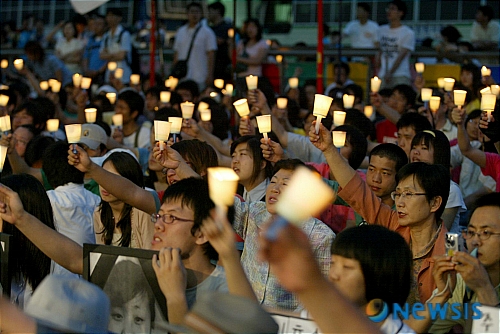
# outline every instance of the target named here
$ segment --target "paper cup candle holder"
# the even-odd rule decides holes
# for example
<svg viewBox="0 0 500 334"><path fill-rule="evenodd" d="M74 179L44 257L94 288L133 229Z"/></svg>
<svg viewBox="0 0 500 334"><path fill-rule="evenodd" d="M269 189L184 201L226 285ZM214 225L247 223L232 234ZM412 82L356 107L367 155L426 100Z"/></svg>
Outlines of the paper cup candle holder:
<svg viewBox="0 0 500 334"><path fill-rule="evenodd" d="M155 141L159 141L160 145L159 146L162 151L165 149L165 142L168 141L171 129L171 127L172 123L164 121L160 121L156 120L154 121Z"/></svg>

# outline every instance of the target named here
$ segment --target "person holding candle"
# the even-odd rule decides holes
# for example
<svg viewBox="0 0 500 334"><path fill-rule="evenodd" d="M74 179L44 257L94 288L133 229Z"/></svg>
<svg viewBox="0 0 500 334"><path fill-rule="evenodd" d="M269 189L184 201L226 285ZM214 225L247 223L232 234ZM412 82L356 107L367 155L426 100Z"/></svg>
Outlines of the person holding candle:
<svg viewBox="0 0 500 334"><path fill-rule="evenodd" d="M495 153L485 152L478 148L474 148L471 144L465 125L466 116L464 111L456 108L452 112L452 120L457 124L458 130L458 144L463 155L468 158L480 167L483 175L490 176L496 181L496 191L500 193L500 155ZM483 114L482 118L485 122L488 120L487 115ZM496 121L492 115L490 118L490 122L494 123Z"/></svg>
<svg viewBox="0 0 500 334"><path fill-rule="evenodd" d="M272 169L271 163L264 159L260 145L260 141L257 136L247 135L239 138L232 143L230 152L232 157L231 167L239 177L239 183L243 188L243 192L240 194L246 202L264 201L269 180Z"/></svg>
<svg viewBox="0 0 500 334"><path fill-rule="evenodd" d="M449 170L441 165L430 165L420 162L409 164L402 168L397 175L398 182L395 191L391 193L396 205L396 210L392 210L388 205L382 203L368 186L341 156L331 141L331 133L321 125L320 133L316 134L312 125L308 136L312 143L322 151L330 166L333 174L342 189L338 194L345 201L369 223L384 226L401 234L410 245L414 259L413 270L413 281L409 296L407 300L410 304L427 301L436 286L431 273L433 266L432 256L441 255L445 253L445 235L447 231L440 218L445 208L449 193L450 182Z"/></svg>
<svg viewBox="0 0 500 334"><path fill-rule="evenodd" d="M403 1L395 0L389 3L386 11L389 24L381 26L378 31L378 38L380 50L377 56L377 61L378 75L383 81L383 87L391 88L397 85L402 84L411 85L410 62L409 62L411 53L415 48L415 35L412 29L405 25L403 25L401 21L405 16L407 12L407 6Z"/></svg>
<svg viewBox="0 0 500 334"><path fill-rule="evenodd" d="M429 110L429 108L421 107L418 110L418 112L426 117L436 130L442 131L446 136L450 142L457 138L457 129L455 125L450 121L447 115L448 110L448 106L444 103L440 103L439 108L435 111ZM441 98L442 102L445 98L444 94L438 90L434 88L432 96L436 96Z"/></svg>

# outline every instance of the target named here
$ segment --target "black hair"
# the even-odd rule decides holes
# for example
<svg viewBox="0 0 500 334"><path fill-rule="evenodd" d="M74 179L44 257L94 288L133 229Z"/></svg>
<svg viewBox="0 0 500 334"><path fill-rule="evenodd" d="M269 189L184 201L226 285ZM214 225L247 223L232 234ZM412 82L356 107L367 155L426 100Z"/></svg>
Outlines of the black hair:
<svg viewBox="0 0 500 334"><path fill-rule="evenodd" d="M218 159L217 154L213 147L208 144L197 139L192 140L183 140L172 145L171 148L177 151L183 158L188 160L191 164L191 168L205 179L206 179L207 175L207 168L212 167L218 167Z"/></svg>
<svg viewBox="0 0 500 334"><path fill-rule="evenodd" d="M111 245L113 238L113 233L116 227L120 230L122 235L119 241L119 246L124 247L128 247L131 245L132 235L132 206L125 203L121 213L119 221L115 224L114 214L109 203L101 199L100 208L100 216L103 227L102 231L96 231L97 234L103 234L103 240L105 245ZM123 152L116 152L109 155L103 162L103 166L108 162L112 163L119 175L131 181L136 185L142 188L144 187L142 170L138 162L129 153Z"/></svg>
<svg viewBox="0 0 500 334"><path fill-rule="evenodd" d="M415 183L418 183L426 194L427 203L429 203L436 197L441 197L442 199L441 205L435 213L436 222L439 222L449 197L450 181L450 173L449 169L440 164L428 164L424 162L416 162L405 165L397 174L396 177L397 184L409 177L413 177Z"/></svg>
<svg viewBox="0 0 500 334"><path fill-rule="evenodd" d="M472 111L467 115L466 121L466 125L470 120L481 117L482 111L483 110L478 109L476 109Z"/></svg>
<svg viewBox="0 0 500 334"><path fill-rule="evenodd" d="M358 169L361 164L366 156L367 148L367 142L366 138L355 126L345 124L337 127L332 131L342 131L346 132L346 141L351 145L352 149L351 153L348 159L349 164L354 170Z"/></svg>
<svg viewBox="0 0 500 334"><path fill-rule="evenodd" d="M180 90L185 90L190 91L193 97L193 99L196 99L200 94L198 85L195 81L191 80L186 80L179 83L178 84L175 89L176 93L177 92Z"/></svg>
<svg viewBox="0 0 500 334"><path fill-rule="evenodd" d="M134 111L138 111L138 113L136 117L135 116L135 120L143 113L144 105L144 100L140 94L135 91L131 90L127 90L117 95L117 100L121 100L125 102L128 106L130 110L130 113L133 113Z"/></svg>
<svg viewBox="0 0 500 334"><path fill-rule="evenodd" d="M482 12L484 16L488 17L488 21L490 21L495 18L495 12L492 6L488 5L483 5L485 6L479 6L477 10Z"/></svg>
<svg viewBox="0 0 500 334"><path fill-rule="evenodd" d="M443 132L439 130L425 130L417 133L412 139L411 148L422 143L428 147L432 146L434 151L433 160L434 158L434 164L438 164L442 165L447 168L451 168L451 153L449 140Z"/></svg>
<svg viewBox="0 0 500 334"><path fill-rule="evenodd" d="M274 168L273 166L272 176L273 176L281 170L281 169L291 171L295 171L298 167L303 166L307 166L301 160L297 159L282 159L275 163Z"/></svg>
<svg viewBox="0 0 500 334"><path fill-rule="evenodd" d="M408 112L403 114L402 114L396 125L398 130L405 127L412 127L416 133L426 130L431 130L432 126L427 118L424 116L414 112Z"/></svg>
<svg viewBox="0 0 500 334"><path fill-rule="evenodd" d="M363 89L362 87L356 84L352 84L345 86L344 89L347 92L351 91L355 97L355 104L357 100L361 102L363 99L364 94Z"/></svg>
<svg viewBox="0 0 500 334"><path fill-rule="evenodd" d="M331 254L355 260L359 262L363 274L365 285L365 298L368 302L374 299L381 299L386 302L391 313L394 303L403 306L410 292L412 277L412 253L407 243L401 235L384 227L376 225L366 225L356 228L346 229L337 235L331 246Z"/></svg>
<svg viewBox="0 0 500 334"><path fill-rule="evenodd" d="M73 36L71 37L76 38L78 34L76 27L76 22L72 21L69 21L69 20L65 22L63 28L64 30L64 28L67 24L71 24L71 26L73 27L74 33L73 31Z"/></svg>
<svg viewBox="0 0 500 334"><path fill-rule="evenodd" d="M403 12L401 19L402 20L404 19L407 13L407 7L406 3L400 0L394 0L389 3L394 5L399 9L397 10Z"/></svg>
<svg viewBox="0 0 500 334"><path fill-rule="evenodd" d="M123 17L123 13L121 9L119 8L108 8L106 12L106 15L111 14L115 15L116 16Z"/></svg>
<svg viewBox="0 0 500 334"><path fill-rule="evenodd" d="M208 184L205 180L194 178L188 178L179 181L169 186L165 191L163 197L163 203L171 201L180 201L182 206L188 208L194 212L194 223L190 233L194 236L196 232L200 229L204 219L210 216L210 212L215 206L209 195ZM211 260L218 260L218 254L208 241L203 244L204 254Z"/></svg>
<svg viewBox="0 0 500 334"><path fill-rule="evenodd" d="M248 24L252 23L257 27L257 31L256 40L259 41L262 39L263 29L262 25L260 23L257 19L253 18L248 18L248 19L244 21L244 26L248 25ZM243 40L244 45L246 45L248 43L249 39L245 32Z"/></svg>
<svg viewBox="0 0 500 334"><path fill-rule="evenodd" d="M34 41L30 41L28 42L27 42L24 48L26 54L31 54L33 55L35 60L33 61L40 63L41 65L44 61L46 55L44 50L42 46L38 42Z"/></svg>
<svg viewBox="0 0 500 334"><path fill-rule="evenodd" d="M371 8L369 4L365 2L359 2L358 4L357 2L357 7L360 7L361 8L370 14L371 14Z"/></svg>
<svg viewBox="0 0 500 334"><path fill-rule="evenodd" d="M80 24L87 25L88 24L87 20L85 16L81 14L77 14L73 17L72 21L76 26L76 24Z"/></svg>
<svg viewBox="0 0 500 334"><path fill-rule="evenodd" d="M475 205L474 209L473 209L470 214L470 218L474 214L475 210L481 207L491 206L500 208L500 193L498 192L494 192L482 196L477 199L474 204Z"/></svg>
<svg viewBox="0 0 500 334"><path fill-rule="evenodd" d="M69 165L67 158L69 145L67 142L61 141L53 143L47 147L43 155L43 170L51 187L55 189L60 186L70 183L83 184L84 176L84 172L82 172L73 166Z"/></svg>
<svg viewBox="0 0 500 334"><path fill-rule="evenodd" d="M155 114L154 120L167 121L168 123L168 118L171 117L182 117L182 115L180 111L176 109L169 107L163 107L158 110Z"/></svg>
<svg viewBox="0 0 500 334"><path fill-rule="evenodd" d="M208 7L208 9L212 9L213 10L218 11L221 17L224 17L225 13L225 6L219 1L215 1L217 2L211 3Z"/></svg>
<svg viewBox="0 0 500 334"><path fill-rule="evenodd" d="M247 144L247 148L252 157L253 161L253 169L252 176L249 182L255 182L261 172L261 166L262 162L265 162L264 174L266 178L271 177L272 169L273 169L272 164L268 161L264 159L262 151L260 147L260 137L253 135L246 135L239 138L232 142L230 149L230 154L233 155L238 145L246 143Z"/></svg>
<svg viewBox="0 0 500 334"><path fill-rule="evenodd" d="M37 247L21 232L12 224L4 222L2 232L12 235L11 250L11 258L8 264L10 273L14 276L20 275L35 290L45 276L50 275L51 259L47 256ZM2 178L2 183L6 186L17 192L25 210L27 212L39 219L42 223L50 228L55 230L53 213L50 201L42 184L33 176L26 174L16 174Z"/></svg>
<svg viewBox="0 0 500 334"><path fill-rule="evenodd" d="M394 87L393 88L393 94L396 90L397 91L403 95L406 99L407 100L406 104L407 108L415 105L417 94L413 89L411 86L405 84L401 84Z"/></svg>
<svg viewBox="0 0 500 334"><path fill-rule="evenodd" d="M348 63L344 62L337 62L336 64L335 62L334 69L338 68L343 69L344 69L347 77L349 76L350 72L350 67Z"/></svg>
<svg viewBox="0 0 500 334"><path fill-rule="evenodd" d="M395 168L396 173L404 166L408 163L408 158L404 150L398 146L394 144L390 143L383 143L376 146L370 153L370 159L374 156L383 157L381 158L386 158L396 163Z"/></svg>
<svg viewBox="0 0 500 334"><path fill-rule="evenodd" d="M346 115L344 125L351 125L355 127L362 132L365 138L369 138L373 140L376 138L376 130L374 125L362 112L357 109L352 108L346 110Z"/></svg>
<svg viewBox="0 0 500 334"><path fill-rule="evenodd" d="M449 25L441 29L440 33L443 37L447 37L449 43L456 43L462 36L458 29L451 25Z"/></svg>
<svg viewBox="0 0 500 334"><path fill-rule="evenodd" d="M202 5L198 2L193 2L189 3L186 7L187 11L191 10L190 9L190 8L195 7L199 8L200 10L204 10L203 9Z"/></svg>
<svg viewBox="0 0 500 334"><path fill-rule="evenodd" d="M473 99L481 97L480 96L479 91L482 85L481 80L481 75L480 68L472 63L470 63L462 65L461 70L461 74L463 71L467 71L471 73L472 73L472 91L471 91Z"/></svg>
<svg viewBox="0 0 500 334"><path fill-rule="evenodd" d="M159 100L160 98L160 94L161 90L160 87L156 86L152 87L150 87L145 93L146 97L149 94L155 97Z"/></svg>
<svg viewBox="0 0 500 334"><path fill-rule="evenodd" d="M42 158L46 148L56 141L51 137L44 136L40 135L37 135L27 144L24 158L28 166L33 167L35 163L43 160Z"/></svg>

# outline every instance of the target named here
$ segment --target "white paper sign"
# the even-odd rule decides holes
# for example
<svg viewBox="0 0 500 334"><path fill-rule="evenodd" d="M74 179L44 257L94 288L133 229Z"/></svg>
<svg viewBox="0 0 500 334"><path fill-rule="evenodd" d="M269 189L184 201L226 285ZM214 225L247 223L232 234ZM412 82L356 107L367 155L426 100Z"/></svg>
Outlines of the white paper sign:
<svg viewBox="0 0 500 334"><path fill-rule="evenodd" d="M500 333L500 308L493 307L489 306L483 306L485 305L477 307L482 313L482 318L475 320L473 320L472 327L472 333L476 334L483 333Z"/></svg>
<svg viewBox="0 0 500 334"><path fill-rule="evenodd" d="M321 333L317 325L311 320L297 317L281 315L271 314L273 318L279 326L278 333L290 333L299 334L312 333L317 334Z"/></svg>
<svg viewBox="0 0 500 334"><path fill-rule="evenodd" d="M75 11L76 12L83 15L93 10L94 9L99 7L109 1L110 0L70 0L70 2Z"/></svg>

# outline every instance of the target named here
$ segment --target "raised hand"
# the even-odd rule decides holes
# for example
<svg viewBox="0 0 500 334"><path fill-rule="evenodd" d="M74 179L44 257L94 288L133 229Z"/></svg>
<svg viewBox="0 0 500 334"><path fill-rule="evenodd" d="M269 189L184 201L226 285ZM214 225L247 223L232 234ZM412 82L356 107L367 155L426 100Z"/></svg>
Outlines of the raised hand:
<svg viewBox="0 0 500 334"><path fill-rule="evenodd" d="M85 173L90 171L92 167L93 162L90 159L87 153L84 149L79 146L74 144L70 144L68 151L68 163L76 168L80 171ZM77 154L73 153L73 147L77 149Z"/></svg>
<svg viewBox="0 0 500 334"><path fill-rule="evenodd" d="M465 113L465 109L459 110L461 109L455 108L453 108L451 115L452 122L458 125L464 125L465 123L466 116Z"/></svg>
<svg viewBox="0 0 500 334"><path fill-rule="evenodd" d="M184 161L180 154L169 146L165 144L165 149L163 150L160 149L159 143L156 143L153 149L153 155L156 160L164 167L168 169L177 169L181 163Z"/></svg>
<svg viewBox="0 0 500 334"><path fill-rule="evenodd" d="M247 117L242 117L241 119L240 117L239 128L239 132L240 136L249 135L255 135L256 133L255 128L252 123L250 119Z"/></svg>
<svg viewBox="0 0 500 334"><path fill-rule="evenodd" d="M27 213L24 209L22 202L19 196L16 192L12 190L8 187L0 183L0 218L4 221L8 222L14 225L18 222L22 220Z"/></svg>
<svg viewBox="0 0 500 334"><path fill-rule="evenodd" d="M159 252L158 256L153 254L152 265L154 270L160 287L167 300L171 297L176 298L185 295L185 292L187 284L187 273L181 259L181 250L177 248L162 248Z"/></svg>
<svg viewBox="0 0 500 334"><path fill-rule="evenodd" d="M316 147L322 151L323 152L329 149L334 148L332 136L330 131L327 129L321 124L320 125L319 133L317 134L316 135L315 129L315 125L317 121L313 121L309 133L309 138L311 142Z"/></svg>
<svg viewBox="0 0 500 334"><path fill-rule="evenodd" d="M235 241L235 232L226 217L218 217L216 210L212 210L210 217L204 220L201 227L201 231L219 255L220 260L224 263L224 259L229 259L227 258L233 256L239 257L239 254L236 248Z"/></svg>
<svg viewBox="0 0 500 334"><path fill-rule="evenodd" d="M265 137L260 139L261 143L260 148L262 149L263 157L267 160L273 163L275 163L278 161L282 160L284 157L284 151L280 144L275 142L270 139L266 141Z"/></svg>

